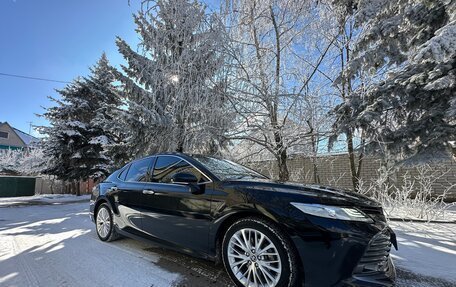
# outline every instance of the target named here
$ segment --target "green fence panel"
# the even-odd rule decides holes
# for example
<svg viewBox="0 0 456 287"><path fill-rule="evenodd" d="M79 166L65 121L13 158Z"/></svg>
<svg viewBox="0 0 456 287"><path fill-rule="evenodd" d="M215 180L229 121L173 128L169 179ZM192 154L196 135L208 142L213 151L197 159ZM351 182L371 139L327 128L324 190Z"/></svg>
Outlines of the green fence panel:
<svg viewBox="0 0 456 287"><path fill-rule="evenodd" d="M33 196L35 193L35 187L36 179L28 177L0 177L0 197L6 197L29 196Z"/></svg>

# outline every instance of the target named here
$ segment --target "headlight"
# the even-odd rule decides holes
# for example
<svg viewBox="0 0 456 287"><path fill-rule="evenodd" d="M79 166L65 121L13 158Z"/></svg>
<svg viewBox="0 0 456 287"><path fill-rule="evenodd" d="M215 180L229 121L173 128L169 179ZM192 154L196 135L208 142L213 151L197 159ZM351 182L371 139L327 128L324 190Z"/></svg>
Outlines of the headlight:
<svg viewBox="0 0 456 287"><path fill-rule="evenodd" d="M292 205L300 210L305 213L308 214L320 217L342 220L354 221L367 222L372 222L374 221L365 214L357 209L353 208L332 206L326 205L315 204L311 204L292 202L291 205Z"/></svg>

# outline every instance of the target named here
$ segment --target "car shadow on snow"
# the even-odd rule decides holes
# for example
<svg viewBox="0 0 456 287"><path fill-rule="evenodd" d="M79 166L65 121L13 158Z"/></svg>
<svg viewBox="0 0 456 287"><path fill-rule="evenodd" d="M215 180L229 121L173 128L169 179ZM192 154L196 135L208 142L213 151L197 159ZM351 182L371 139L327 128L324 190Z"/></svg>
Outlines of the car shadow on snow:
<svg viewBox="0 0 456 287"><path fill-rule="evenodd" d="M214 262L189 256L181 253L154 246L143 248L144 251L159 255L159 260L153 263L173 273L179 273L184 278L175 284L174 287L189 287L212 286L225 286L229 287L234 286L221 264L217 265Z"/></svg>

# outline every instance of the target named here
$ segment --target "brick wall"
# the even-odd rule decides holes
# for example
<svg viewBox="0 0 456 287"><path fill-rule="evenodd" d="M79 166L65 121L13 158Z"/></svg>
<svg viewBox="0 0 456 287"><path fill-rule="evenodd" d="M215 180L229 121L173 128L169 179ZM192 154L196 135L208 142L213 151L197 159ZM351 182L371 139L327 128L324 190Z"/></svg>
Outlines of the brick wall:
<svg viewBox="0 0 456 287"><path fill-rule="evenodd" d="M319 156L316 160L317 169L321 184L347 189L353 189L351 178L349 162L347 153L338 155L331 155ZM450 187L447 198L452 201L456 200L456 163L453 161L436 166L432 166L432 170L426 174L433 178L438 178L432 183L433 192L437 195L442 193ZM306 183L315 183L313 175L314 171L314 167L311 158L302 156L294 156L288 160L288 166L290 173L290 181ZM373 157L365 157L362 164L361 173L361 178L366 184L378 178L379 170L381 166L381 159ZM277 178L278 170L275 161L267 160L246 163L246 165L272 178ZM391 178L395 186L399 186L403 184L403 179L405 175L415 178L419 176L419 169L415 167L401 167L394 172Z"/></svg>

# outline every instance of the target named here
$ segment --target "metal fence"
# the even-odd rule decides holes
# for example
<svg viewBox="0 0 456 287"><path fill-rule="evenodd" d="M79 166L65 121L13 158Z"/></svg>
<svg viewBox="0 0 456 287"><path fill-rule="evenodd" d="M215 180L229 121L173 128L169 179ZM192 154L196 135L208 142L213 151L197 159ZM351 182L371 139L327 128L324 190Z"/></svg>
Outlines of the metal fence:
<svg viewBox="0 0 456 287"><path fill-rule="evenodd" d="M31 196L35 194L36 178L34 177L12 176L0 176L0 197L10 197L27 196Z"/></svg>
<svg viewBox="0 0 456 287"><path fill-rule="evenodd" d="M80 194L90 194L93 187L96 183L92 180L85 181L81 181L78 183L72 183L46 177L18 176L0 175L0 197L11 197L30 196L42 194L76 194L77 190L77 186L79 183L79 190Z"/></svg>

